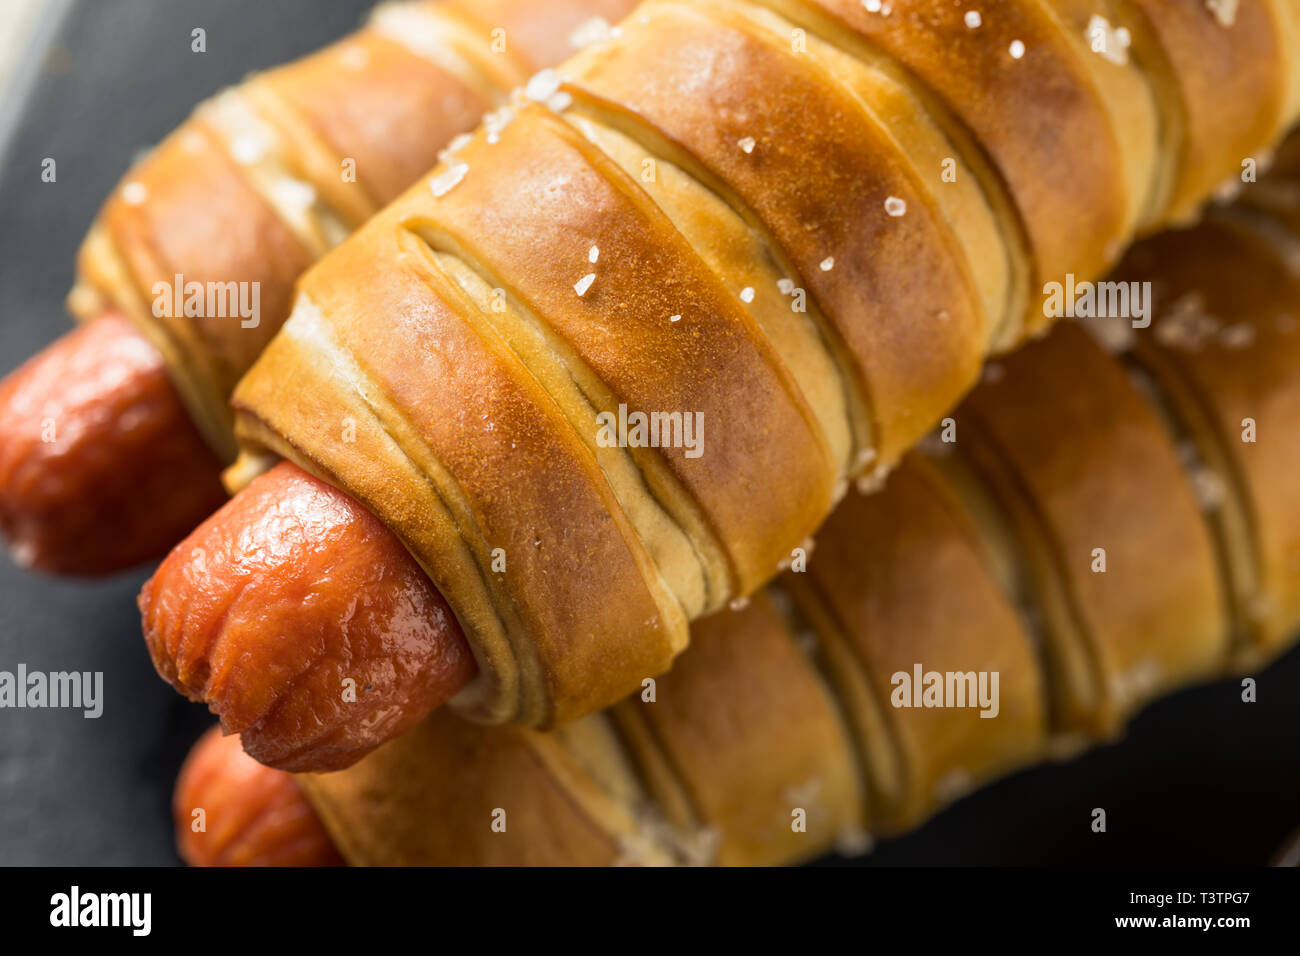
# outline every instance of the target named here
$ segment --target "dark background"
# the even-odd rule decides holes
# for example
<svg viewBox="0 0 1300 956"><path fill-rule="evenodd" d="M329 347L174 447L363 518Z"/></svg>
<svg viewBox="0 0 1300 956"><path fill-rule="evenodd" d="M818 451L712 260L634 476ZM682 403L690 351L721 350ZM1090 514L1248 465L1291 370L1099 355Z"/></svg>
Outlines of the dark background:
<svg viewBox="0 0 1300 956"><path fill-rule="evenodd" d="M75 250L98 207L138 151L161 139L202 98L249 72L307 53L357 26L369 0L56 0L47 10L24 64L0 102L0 372L6 372L69 327L61 302L72 281ZM1235 680L1201 688L1159 702L1138 717L1124 742L1097 750L1073 762L1026 771L970 796L913 835L882 845L867 864L1266 864L1300 819L1300 653L1295 652L1259 676L1259 703L1243 705ZM98 721L60 710L0 710L0 864L175 864L169 809L172 781L189 745L211 719L203 708L185 702L155 676L142 643L134 597L147 571L87 585L33 577L0 557L0 669L103 671L105 711ZM1091 808L1106 808L1110 832L1094 835L1089 828ZM207 53L191 53L189 32L198 25L207 30ZM58 183L40 182L42 158L57 160Z"/></svg>

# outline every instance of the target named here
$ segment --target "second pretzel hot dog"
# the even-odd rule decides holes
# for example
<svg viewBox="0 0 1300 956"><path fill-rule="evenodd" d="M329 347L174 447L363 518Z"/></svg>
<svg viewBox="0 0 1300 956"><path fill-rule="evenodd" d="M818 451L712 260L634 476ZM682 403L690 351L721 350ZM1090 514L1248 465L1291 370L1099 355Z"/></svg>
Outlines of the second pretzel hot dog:
<svg viewBox="0 0 1300 956"><path fill-rule="evenodd" d="M433 165L439 152L537 68L560 61L591 30L626 13L633 0L449 0L379 6L366 28L310 57L257 76L209 101L129 172L104 205L81 249L70 309L96 330L66 335L0 384L0 525L20 563L56 573L102 574L160 556L220 502L217 473L234 454L227 401L231 388L287 317L296 278L309 264ZM116 495L116 488L134 488L135 504Z"/></svg>

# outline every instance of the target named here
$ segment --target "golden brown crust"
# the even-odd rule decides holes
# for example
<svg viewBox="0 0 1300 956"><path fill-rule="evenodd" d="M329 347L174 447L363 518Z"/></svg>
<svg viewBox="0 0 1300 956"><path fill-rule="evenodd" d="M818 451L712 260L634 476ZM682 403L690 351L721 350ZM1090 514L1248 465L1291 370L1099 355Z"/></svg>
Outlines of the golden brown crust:
<svg viewBox="0 0 1300 956"><path fill-rule="evenodd" d="M1165 107L1165 121L1171 133L1168 147L1178 159L1163 221L1189 219L1211 191L1240 176L1243 160L1256 157L1287 127L1294 107L1288 100L1294 67L1285 32L1293 15L1281 9L1291 0L1249 0L1220 4L1217 12L1209 2L1172 2L1168 0L1125 0L1136 14L1130 21L1136 50L1143 56Z"/></svg>
<svg viewBox="0 0 1300 956"><path fill-rule="evenodd" d="M435 163L439 151L548 57L559 58L572 49L568 33L597 14L616 20L632 6L631 0L572 0L544 9L530 0L494 0L486 4L421 3L402 6L398 22L427 28L416 38L386 27L392 6L380 6L373 25L307 58L258 76L202 105L192 118L133 169L106 203L79 254L78 282L69 303L78 318L92 318L111 306L129 315L165 357L172 378L208 443L227 461L235 456L227 399L235 384L288 316L295 280L308 265ZM154 316L155 282L172 283L177 274L187 283L243 283L258 290L259 306L255 320L237 316ZM456 8L472 7L514 38L504 53L494 52L491 32Z"/></svg>
<svg viewBox="0 0 1300 956"><path fill-rule="evenodd" d="M1300 114L1300 6L1287 0L1273 0L1272 6L1279 21L1278 39L1282 46L1285 60L1289 67L1288 72L1289 78L1283 125L1288 127Z"/></svg>
<svg viewBox="0 0 1300 956"><path fill-rule="evenodd" d="M575 774L563 785L585 794L594 786L643 827L627 846L660 846L678 862L769 863L795 861L827 847L833 835L912 827L967 786L1059 749L1046 732L1112 735L1126 716L1153 696L1228 668L1229 632L1209 527L1214 515L1197 507L1198 462L1175 449L1175 440L1228 446L1245 407L1257 408L1258 441L1224 450L1224 498L1241 498L1254 524L1279 526L1260 547L1259 592L1275 600L1266 639L1274 653L1300 622L1293 574L1282 573L1295 556L1300 517L1287 424L1300 414L1295 309L1300 289L1270 246L1233 219L1150 241L1117 278L1155 281L1161 290L1154 332L1138 338L1137 354L1149 381L1069 325L1006 361L957 413L957 447L935 457L908 456L877 495L851 497L818 536L806 570L799 564L747 608L702 622L693 649L653 685L653 700L630 698L610 711L624 747L605 735L578 755L573 736L557 737ZM898 707L892 676L919 663L928 671L997 671L999 717L984 720L976 709ZM413 832L427 811L384 804L386 790L401 794L421 758L413 755L339 791L345 811L384 805L393 818L364 825L441 852L443 836ZM951 462L961 457L975 462L972 475L1003 508L979 509ZM492 781L492 794L514 795L533 772L530 757L516 755L523 776L502 770ZM1199 291L1199 321L1186 326L1188 310L1170 306ZM1045 577L1021 608L1017 577ZM649 797L675 828L650 827ZM807 835L788 827L800 807L809 811ZM1093 547L1106 547L1106 572L1093 574ZM713 854L700 856L682 833L694 833ZM448 727L447 732L489 739L477 728ZM434 770L422 786L448 789ZM472 847L458 862L476 862L482 851ZM509 740L539 739L508 728Z"/></svg>
<svg viewBox="0 0 1300 956"><path fill-rule="evenodd" d="M447 73L367 30L302 61L250 80L242 90L220 94L134 168L106 204L80 256L82 286L98 291L96 306L115 304L129 314L167 358L172 376L209 442L225 457L233 456L226 396L288 316L295 278L338 238L327 234L335 215L355 226L430 163L452 135L471 126L487 104ZM246 296L258 291L257 315L154 315L155 283L173 284L178 274L184 283L241 283ZM340 164L344 158L357 161L351 182ZM281 192L294 198L278 202Z"/></svg>
<svg viewBox="0 0 1300 956"><path fill-rule="evenodd" d="M1127 237L1125 226L1145 203L1145 197L1126 194L1132 179L1125 169L1122 135L1149 135L1149 131L1117 129L1079 51L1045 6L1035 0L1004 1L982 15L977 28L966 25L966 7L943 0L906 0L890 4L890 15L868 11L859 0L773 0L774 5L816 28L851 31L904 68L967 131L990 160L1003 188L1008 192L1029 240L1039 283L1067 272L1100 275ZM1031 311L1026 321L1041 325L1041 316Z"/></svg>
<svg viewBox="0 0 1300 956"><path fill-rule="evenodd" d="M658 575L587 448L524 367L492 331L467 320L474 307L460 298L417 239L394 226L409 212L404 201L370 223L328 268L313 269L302 281L302 293L316 307L300 310L258 365L276 373L247 378L234 397L243 431L350 491L400 535L453 607L485 672L461 705L487 719L516 719L532 725L559 723L611 703L648 675L660 672L685 642L685 617ZM264 397L289 382L302 391L302 401L291 407ZM365 319L388 316L382 334ZM275 444L275 435L293 435L293 448Z"/></svg>
<svg viewBox="0 0 1300 956"><path fill-rule="evenodd" d="M517 728L482 729L446 713L436 714L345 772L297 778L347 861L354 865L610 865L621 861L627 847L639 841L635 822L589 779L553 737ZM667 852L651 843L649 862L665 859Z"/></svg>
<svg viewBox="0 0 1300 956"><path fill-rule="evenodd" d="M771 576L783 555L782 542L810 534L828 509L837 472L810 409L777 356L735 295L701 263L690 247L633 182L568 127L532 109L515 118L492 145L479 138L456 155L473 170L491 165L492 177L475 172L440 200L417 205L405 223L439 247L452 248L493 287L501 287L554 335L574 379L594 376L606 394L588 396L600 414L679 412L698 423L698 445L648 449L642 454L659 456L679 486L660 493L689 496L725 549L730 565L730 594L748 594ZM595 414L573 413L575 431L596 432ZM586 276L590 284L581 295L573 287Z"/></svg>
<svg viewBox="0 0 1300 956"><path fill-rule="evenodd" d="M821 640L841 645L826 657L832 680L846 701L852 696L851 682L863 681L887 723L889 744L901 769L892 793L877 791L872 823L880 831L910 827L978 784L1044 756L1047 730L1046 691L1034 645L991 569L976 530L924 458L909 455L876 495L850 495L818 536L806 574L787 573L784 580L804 610L816 602L827 614ZM982 703L971 697L963 706L920 707L925 673L976 675L971 693L986 692ZM888 755L866 746L860 756L875 781L885 779ZM875 728L859 726L858 741L871 740Z"/></svg>
<svg viewBox="0 0 1300 956"><path fill-rule="evenodd" d="M782 289L782 280L789 275L775 249L726 202L683 169L660 157L654 159L654 177L645 176L647 152L634 140L605 125L571 111L565 117L642 188L688 242L711 271L730 280L730 288L753 289L754 297L744 305L788 370L817 418L837 471L850 467L855 423L863 423L861 437L868 443L867 415L846 392L837 367L837 359L825 345L819 330L825 321L791 309L790 299Z"/></svg>
<svg viewBox="0 0 1300 956"><path fill-rule="evenodd" d="M1244 665L1272 657L1289 642L1300 619L1300 495L1297 491L1300 455L1293 424L1300 412L1300 386L1294 371L1300 367L1300 280L1286 262L1294 252L1295 237L1279 235L1256 218L1207 222L1191 230L1166 233L1143 245L1129 260L1130 273L1157 278L1154 324L1136 338L1135 359L1150 373L1196 453L1208 511L1215 520L1226 558L1238 628L1245 643L1237 649Z"/></svg>
<svg viewBox="0 0 1300 956"><path fill-rule="evenodd" d="M882 493L850 498L819 537L809 569L782 579L797 602L785 611L778 591L701 624L694 648L653 685L653 701L634 697L611 710L624 750L604 731L545 736L513 728L485 730L440 716L343 773L308 780L306 786L344 852L354 863L589 863L665 860L746 864L792 862L827 848L833 837L911 827L967 786L1046 754L1044 693L1072 693L1068 682L1049 678L985 551L991 544L929 461L912 455L894 472ZM1078 626L1111 677L1118 658L1155 654L1167 669L1142 688L1104 688L1064 715L1097 733L1153 694L1223 668L1227 650L1202 524L1159 418L1116 361L1068 326L1031 350L1038 363L1009 368L969 402L1012 421L998 429L996 455L1042 515L1054 573L1067 576L1069 556L1098 534L1108 541L1108 576L1121 570L1115 562L1139 562L1134 581L1094 585ZM896 707L891 673L917 664L934 671L997 671L999 717L985 720L976 709ZM1067 462L1051 452L1052 436L1024 426L1028 401L1056 408L1055 426L1068 431L1082 407L1103 424ZM964 411L958 446L969 453L988 422ZM507 808L510 830L527 836L517 844L487 830L495 807ZM838 711L854 717L847 727L870 779L871 803L857 803L867 792ZM877 725L861 721L854 697L874 697ZM1291 361L1289 377L1265 376L1285 399L1300 365ZM816 655L809 660L793 639L810 623ZM1051 397L1035 391L1038 366L1054 387ZM1254 357L1274 344L1263 337L1242 349ZM674 826L656 823L647 796ZM807 834L789 826L807 810ZM1184 532L1169 534L1168 519L1176 514ZM1047 620L1047 642L1062 640ZM1132 594L1149 587L1155 601ZM894 791L879 788L893 774ZM829 685L817 675L829 666Z"/></svg>
<svg viewBox="0 0 1300 956"><path fill-rule="evenodd" d="M825 685L812 669L768 597L760 593L744 610L712 616L695 627L691 652L656 682L651 700L648 690L617 705L611 712L646 780L651 794L680 828L702 827L711 832L716 862L725 865L768 865L810 858L830 850L842 829L865 826L865 797L848 733Z"/></svg>
<svg viewBox="0 0 1300 956"><path fill-rule="evenodd" d="M989 326L950 229L883 125L790 49L787 39L763 31L753 22L727 9L656 4L645 7L622 36L568 65L579 106L673 159L682 153L732 200L752 212L798 272L794 284L808 289L851 358L852 386L863 391L874 418L874 450L882 463L891 463L971 384L989 336ZM643 83L643 63L655 62L657 82Z"/></svg>
<svg viewBox="0 0 1300 956"><path fill-rule="evenodd" d="M970 386L987 351L1051 320L1024 291L1023 226L1035 278L1093 277L1155 211L1172 140L1156 121L1162 90L1187 70L1172 32L1169 80L1145 71L1162 31L1132 38L1140 58L1092 49L1094 18L1082 1L1015 0L972 24L951 2L904 0L876 11L849 1L655 0L555 72L538 76L472 140L304 279L300 313L235 398L250 451L286 453L374 507L415 552L455 607L488 674L459 704L482 717L548 724L612 699L667 662L686 640L681 623L755 588L820 519L851 476L874 464L881 474ZM1078 685L1062 696L1094 717L1089 680L1135 680L1116 619L1146 613L1133 589L1107 592L1094 620L1071 609L1094 585L1061 571L1050 594L1062 637L1058 676ZM633 413L701 415L706 433L700 458L680 447L607 450L592 442L593 417L625 407ZM731 273L728 254L695 249L702 231L682 210L690 190L710 193L745 223L763 267ZM1050 564L1085 531L1047 466L1017 461L1057 513L1021 520ZM771 304L744 281L775 276L780 293L813 302L796 335L770 336ZM539 553L501 578L492 555L544 540L565 542L558 564ZM948 199L934 159L948 145L977 183ZM1048 425L1023 409L995 423L1024 433L987 432L1011 444L1032 442ZM814 410L805 386L813 369L832 372L843 400ZM1236 42L1284 66L1247 17ZM662 159L673 189L642 188L633 170L640 149L642 182ZM477 13L459 9L449 35L463 54ZM1144 691L1127 687L1099 724L1110 727ZM1156 534L1183 517L1169 501L1146 516ZM1117 1L1094 8L1114 31L1133 12ZM336 439L344 419L359 428L366 455ZM589 601L602 621L568 638ZM981 266L1007 267L1004 284L976 281ZM998 312L1029 302L1035 315L1018 323ZM1162 458L1145 478L1177 470ZM1209 564L1181 570L1213 580Z"/></svg>
<svg viewBox="0 0 1300 956"><path fill-rule="evenodd" d="M327 174L311 178L322 189L332 184L349 185L343 177L342 160L355 161L355 180L376 209L392 200L431 165L440 150L458 134L472 128L491 103L448 70L372 30L364 30L338 44L257 78L255 82L279 97L297 119L328 146L335 159Z"/></svg>
<svg viewBox="0 0 1300 956"><path fill-rule="evenodd" d="M544 4L531 0L448 0L445 6L481 27L489 37L494 29L503 29L507 53L529 73L559 63L573 53L582 37L578 32L598 18L614 25L636 6L635 0L549 0Z"/></svg>
<svg viewBox="0 0 1300 956"><path fill-rule="evenodd" d="M1214 547L1173 443L1156 412L1113 360L1078 327L1066 326L1004 360L998 376L973 394L957 413L958 447L980 470L1007 513L1033 565L1060 730L1112 734L1129 714L1156 693L1211 674L1226 658L1229 631Z"/></svg>
<svg viewBox="0 0 1300 956"><path fill-rule="evenodd" d="M110 202L86 246L74 308L83 313L111 304L130 314L164 353L183 397L210 443L227 459L232 455L224 396L285 317L291 278L430 164L439 147L529 71L574 47L574 30L596 17L615 21L629 6L627 0L569 0L552 10L519 0L415 5L380 9L376 25L308 59L249 81L239 93L225 94L189 129L238 157L252 139L269 136L272 159L242 157L225 171L174 156L151 161L129 179L151 210L129 218ZM893 73L954 137L953 156L970 162L987 193L1009 193L1031 240L1039 276L1093 275L1151 209L1152 181L1170 178L1155 168L1147 78L1164 107L1164 151L1181 150L1173 211L1181 215L1266 141L1300 102L1300 70L1290 65L1300 18L1279 0L1240 3L1229 26L1200 3L1104 3L1097 9L1132 28L1136 65L1090 54L1078 35L1089 4L1060 0L1051 9L1028 0L1002 6L973 30L939 0L895 3L890 16L868 12L852 0L772 1L788 15L839 42L894 59ZM889 464L971 380L980 345L1005 316L986 314L1002 298L994 293L980 318L966 286L1000 269L998 246L1016 247L1015 226L1003 223L1003 242L971 242L956 204L943 209L967 249L961 254L947 230L917 226L934 173L914 142L864 130L860 117L840 131L822 128L806 152L789 126L771 129L789 149L767 146L767 174L778 175L783 154L802 162L827 158L820 175L791 174L790 182L844 183L830 208L814 193L792 196L784 210L771 205L769 188L746 187L734 150L711 154L667 119L691 124L691 108L659 97L655 122L724 178L772 229L843 340L827 343L856 359L844 372L873 400L879 458ZM258 282L262 314L252 330L224 320L156 321L148 314L153 284L180 274L189 281ZM910 204L904 242L866 243L850 197L869 172L878 188ZM782 95L808 109L770 112L835 126L847 104L823 87L819 107L793 87ZM708 16L719 29L726 22L756 41L762 32L752 9L728 2ZM831 244L866 249L860 269L844 251L834 272L817 269ZM205 209L229 210L230 217L193 216L193 190L164 181L176 176L201 189ZM841 133L860 148L861 155L822 149ZM994 184L966 134L973 135L1002 180ZM648 107L650 92L638 89L620 108ZM769 81L794 79L793 53ZM761 80L726 82L732 97ZM347 161L356 161L357 183L338 173ZM175 137L163 150L201 142L188 135ZM785 41L779 30L766 37L768 53ZM266 127L254 135L236 113ZM1018 60L1008 52L1014 40L1026 51ZM988 195L992 209L1003 209L1002 195ZM840 80L862 96L862 84ZM804 235L813 220L825 227Z"/></svg>
<svg viewBox="0 0 1300 956"><path fill-rule="evenodd" d="M173 378L209 442L225 457L230 454L228 413L223 412L217 397L227 395L244 369L256 358L290 310L293 279L312 262L312 254L249 184L222 148L196 121L190 121L141 162L107 201L96 228L124 265L123 281L110 288L94 278L105 255L93 241L82 249L80 270L111 302L116 302L168 359ZM193 317L152 314L158 293L164 294L162 313L170 312L176 274L185 282L257 282L261 314L256 327L243 327L237 316Z"/></svg>
<svg viewBox="0 0 1300 956"><path fill-rule="evenodd" d="M1168 148L1158 94L1143 49L1134 49L1127 0L1052 0L1045 4L1058 19L1067 37L1072 40L1083 66L1087 70L1116 131L1125 177L1127 211L1126 232L1148 222L1163 209L1162 179L1167 177Z"/></svg>

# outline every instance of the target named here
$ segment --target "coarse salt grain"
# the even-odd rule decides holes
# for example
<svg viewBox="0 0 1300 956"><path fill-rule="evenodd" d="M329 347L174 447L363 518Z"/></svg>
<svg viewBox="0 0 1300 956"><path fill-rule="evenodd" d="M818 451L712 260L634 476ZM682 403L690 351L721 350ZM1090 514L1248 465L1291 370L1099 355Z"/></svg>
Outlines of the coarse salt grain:
<svg viewBox="0 0 1300 956"><path fill-rule="evenodd" d="M902 217L906 212L906 203L902 198L890 196L885 200L884 207L887 214L893 217Z"/></svg>
<svg viewBox="0 0 1300 956"><path fill-rule="evenodd" d="M146 187L141 183L137 181L131 181L126 183L122 186L121 193L123 200L128 204L134 206L143 204L148 199L148 192Z"/></svg>
<svg viewBox="0 0 1300 956"><path fill-rule="evenodd" d="M441 173L430 180L429 185L434 196L439 198L445 195L453 188L462 181L469 168L468 164L463 162L457 162Z"/></svg>
<svg viewBox="0 0 1300 956"><path fill-rule="evenodd" d="M779 279L777 283L780 292L785 295L789 295L793 293L795 286L793 280L784 277Z"/></svg>
<svg viewBox="0 0 1300 956"><path fill-rule="evenodd" d="M1215 512L1221 507L1226 496L1226 485L1222 478L1210 468L1199 462L1187 468L1198 504L1203 512Z"/></svg>
<svg viewBox="0 0 1300 956"><path fill-rule="evenodd" d="M485 114L482 121L485 130L487 143L493 145L499 142L501 133L510 124L514 117L514 111L508 106L503 106L497 110ZM473 137L466 134L467 142Z"/></svg>
<svg viewBox="0 0 1300 956"><path fill-rule="evenodd" d="M739 298L746 303L751 303L754 299L755 293L753 288L747 286L740 291Z"/></svg>
<svg viewBox="0 0 1300 956"><path fill-rule="evenodd" d="M820 262L819 266L822 271L827 272L831 270L834 267L835 261L834 257L828 256Z"/></svg>
<svg viewBox="0 0 1300 956"><path fill-rule="evenodd" d="M964 15L964 21L966 26L970 29L978 29L982 24L982 18L980 13L975 10L969 10Z"/></svg>
<svg viewBox="0 0 1300 956"><path fill-rule="evenodd" d="M588 273L581 278L574 286L575 291L579 297L582 297L589 289L594 282L596 277L595 273Z"/></svg>
<svg viewBox="0 0 1300 956"><path fill-rule="evenodd" d="M857 477L854 482L855 490L862 495L871 495L877 493L885 486L889 472L887 468L879 467Z"/></svg>
<svg viewBox="0 0 1300 956"><path fill-rule="evenodd" d="M675 314L670 317L669 321L673 323L679 322L683 316L680 314Z"/></svg>
<svg viewBox="0 0 1300 956"><path fill-rule="evenodd" d="M1206 0L1207 7L1221 27L1232 27L1235 23L1239 4L1239 0Z"/></svg>
<svg viewBox="0 0 1300 956"><path fill-rule="evenodd" d="M300 180L289 178L283 178L275 181L271 188L272 193L280 204L287 208L300 211L305 211L315 204L317 198L316 189L309 184Z"/></svg>
<svg viewBox="0 0 1300 956"><path fill-rule="evenodd" d="M741 150L747 154L751 154L756 144L754 137L746 136L739 140L738 144Z"/></svg>
<svg viewBox="0 0 1300 956"><path fill-rule="evenodd" d="M589 262L593 264L597 262L599 257L599 251L598 246L594 245L590 248L588 256Z"/></svg>
<svg viewBox="0 0 1300 956"><path fill-rule="evenodd" d="M581 49L609 38L613 32L608 22L602 17L597 16L583 22L571 33L569 39L572 46Z"/></svg>
<svg viewBox="0 0 1300 956"><path fill-rule="evenodd" d="M1012 58L1018 60L1022 58L1026 51L1025 45L1022 41L1017 39L1010 43L1009 52Z"/></svg>
<svg viewBox="0 0 1300 956"><path fill-rule="evenodd" d="M558 92L563 81L562 77L556 69L548 68L540 71L532 76L527 82L524 88L524 94L528 99L538 102L544 102Z"/></svg>
<svg viewBox="0 0 1300 956"><path fill-rule="evenodd" d="M230 156L241 166L252 166L264 159L270 150L270 138L260 131L256 132L246 131L239 134L232 138L229 145Z"/></svg>

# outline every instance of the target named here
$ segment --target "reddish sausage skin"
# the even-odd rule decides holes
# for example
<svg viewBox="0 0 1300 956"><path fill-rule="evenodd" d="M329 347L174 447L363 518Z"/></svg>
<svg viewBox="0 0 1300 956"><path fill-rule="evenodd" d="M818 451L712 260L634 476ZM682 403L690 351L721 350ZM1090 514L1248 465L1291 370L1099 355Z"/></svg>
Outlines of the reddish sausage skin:
<svg viewBox="0 0 1300 956"><path fill-rule="evenodd" d="M173 803L178 853L191 866L337 866L343 863L329 836L292 775L261 765L243 753L237 736L223 736L219 727L214 727L195 743L178 777Z"/></svg>
<svg viewBox="0 0 1300 956"><path fill-rule="evenodd" d="M121 314L109 313L63 336L0 382L0 524L17 563L54 573L101 575L160 557L226 498L220 482L220 462L198 434L166 373L162 357Z"/></svg>
<svg viewBox="0 0 1300 956"><path fill-rule="evenodd" d="M228 733L240 733L247 753L269 766L298 772L341 769L406 729L454 695L473 675L477 667L456 619L413 557L381 522L345 494L286 462L256 479L176 548L144 587L139 600L146 640L158 672L187 697L206 702Z"/></svg>

